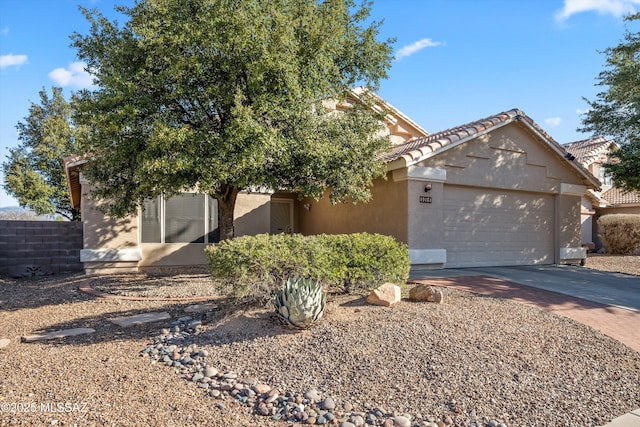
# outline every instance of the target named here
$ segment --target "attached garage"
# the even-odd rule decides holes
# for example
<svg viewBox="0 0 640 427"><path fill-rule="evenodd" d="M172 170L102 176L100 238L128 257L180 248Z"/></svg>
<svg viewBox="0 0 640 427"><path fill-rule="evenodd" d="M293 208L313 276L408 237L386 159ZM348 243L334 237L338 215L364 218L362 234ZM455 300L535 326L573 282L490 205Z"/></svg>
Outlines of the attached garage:
<svg viewBox="0 0 640 427"><path fill-rule="evenodd" d="M446 267L463 267L550 264L554 263L554 200L552 195L502 190L486 189L482 190L473 187L453 186L444 185L443 226L444 231L443 246L447 254Z"/></svg>
<svg viewBox="0 0 640 427"><path fill-rule="evenodd" d="M366 232L388 234L407 244L413 268L451 268L576 263L587 257L581 245L580 225L581 196L600 185L599 181L571 157L564 149L522 111L515 109L438 133L413 138L394 146L386 158L389 172L386 180L377 180L372 189L372 200L367 204L332 206L326 198L319 201L305 199L295 204L296 231L304 234Z"/></svg>

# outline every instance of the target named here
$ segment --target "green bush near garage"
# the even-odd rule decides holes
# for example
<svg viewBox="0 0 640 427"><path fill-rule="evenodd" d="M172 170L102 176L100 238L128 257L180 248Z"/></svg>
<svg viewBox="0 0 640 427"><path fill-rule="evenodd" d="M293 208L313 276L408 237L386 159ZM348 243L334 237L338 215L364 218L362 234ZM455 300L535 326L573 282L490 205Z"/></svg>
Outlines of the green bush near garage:
<svg viewBox="0 0 640 427"><path fill-rule="evenodd" d="M636 214L609 214L603 216L598 219L598 224L601 238L611 254L635 255L640 254L640 215Z"/></svg>
<svg viewBox="0 0 640 427"><path fill-rule="evenodd" d="M206 248L209 269L218 293L242 300L261 301L265 302L271 299L274 291L280 288L283 281L292 278L311 278L320 281L327 292L334 293L359 293L371 290L386 282L404 285L409 275L410 263L407 246L391 237L378 234L357 233L355 234L302 236L298 234L290 235L286 234L246 236L224 241Z"/></svg>

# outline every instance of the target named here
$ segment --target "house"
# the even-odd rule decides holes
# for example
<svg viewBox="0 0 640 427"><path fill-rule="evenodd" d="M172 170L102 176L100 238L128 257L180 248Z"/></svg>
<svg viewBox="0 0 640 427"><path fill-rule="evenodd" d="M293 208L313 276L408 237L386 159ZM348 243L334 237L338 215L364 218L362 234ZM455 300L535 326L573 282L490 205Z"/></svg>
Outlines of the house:
<svg viewBox="0 0 640 427"><path fill-rule="evenodd" d="M72 205L80 210L83 223L84 239L80 257L87 274L100 273L112 273L144 269L207 264L202 245L217 242L217 206L215 200L202 194L186 193L166 199L161 197L147 201L137 215L121 219L108 217L99 210L100 204L89 196L92 190L91 185L81 173L83 165L88 161L83 155L64 158L65 171ZM267 189L254 189L239 193L236 203L234 215L235 236L265 233L299 232L293 223L301 207L297 202L294 214L294 200L290 194L282 197ZM386 129L392 144L397 145L413 138L429 135L425 130L383 99L374 95L375 108L385 112ZM328 107L337 110L349 108L350 103L358 102L362 89L354 89L350 97L343 103L327 103Z"/></svg>
<svg viewBox="0 0 640 427"><path fill-rule="evenodd" d="M601 137L597 137L565 144L564 148L575 157L575 161L579 163L600 180L602 184L600 188L590 190L582 197L581 228L582 245L591 250L600 250L602 246L598 230L597 219L604 215L617 213L640 214L640 192L624 192L613 184L612 179L606 174L603 164L610 161L609 153L618 147L617 142Z"/></svg>
<svg viewBox="0 0 640 427"><path fill-rule="evenodd" d="M240 194L235 214L236 235L263 233L292 232L303 234L369 232L390 235L409 245L412 266L428 268L523 265L581 262L586 257L586 250L581 247L580 220L582 195L600 186L600 182L579 163L569 160L567 152L522 111L515 109L430 135L396 109L380 100L388 114L387 127L394 145L385 158L388 168L387 177L375 181L371 189L373 197L369 203L331 205L327 198L302 200L294 193L261 191ZM182 195L175 199L149 201L140 215L121 220L105 218L87 196L91 189L80 173L82 160L70 158L65 163L74 206L81 208L85 229L85 240L81 258L88 273L189 265L204 263L203 247L211 238L216 226L215 201L203 195Z"/></svg>

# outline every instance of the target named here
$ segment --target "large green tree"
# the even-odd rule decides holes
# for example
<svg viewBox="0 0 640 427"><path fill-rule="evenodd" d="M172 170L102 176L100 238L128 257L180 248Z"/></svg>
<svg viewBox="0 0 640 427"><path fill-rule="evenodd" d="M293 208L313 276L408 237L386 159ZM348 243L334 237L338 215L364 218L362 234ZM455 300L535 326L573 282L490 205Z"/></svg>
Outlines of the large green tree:
<svg viewBox="0 0 640 427"><path fill-rule="evenodd" d="M591 108L583 117L583 126L580 130L614 138L621 148L611 153L612 161L604 166L616 185L628 191L640 191L640 33L627 30L624 39L618 46L607 48L604 52L606 59L605 69L599 73L597 85L602 86L606 89L598 93L595 101L587 101ZM640 14L626 16L626 21L635 21L640 20Z"/></svg>
<svg viewBox="0 0 640 427"><path fill-rule="evenodd" d="M80 212L72 208L64 172L63 157L76 154L77 139L79 132L73 121L73 106L63 97L62 88L54 87L50 96L44 88L39 92L40 104L32 103L29 109L29 115L16 126L21 143L18 147L10 149L7 161L2 164L4 176L4 189L18 200L20 206L29 208L39 215L50 214L58 214L70 220L80 220Z"/></svg>
<svg viewBox="0 0 640 427"><path fill-rule="evenodd" d="M85 173L96 186L95 196L105 201L109 213L118 217L135 212L145 199L162 194L171 195L194 187L218 200L220 239L233 238L233 212L238 192L257 187L295 191L318 198L329 188L332 202L368 200L373 179L384 175L385 167L379 155L389 148L389 139L380 135L381 116L367 105L370 101L365 91L360 102L336 115L325 108L327 100L344 100L351 87L360 84L375 90L391 64L392 40L377 41L380 23L367 23L371 6L370 1L357 5L351 0L141 0L132 8L118 8L128 19L124 25L109 21L96 11L83 10L92 25L89 35L73 34L73 43L95 77L99 90L81 92L78 119L92 128L84 150L94 156Z"/></svg>

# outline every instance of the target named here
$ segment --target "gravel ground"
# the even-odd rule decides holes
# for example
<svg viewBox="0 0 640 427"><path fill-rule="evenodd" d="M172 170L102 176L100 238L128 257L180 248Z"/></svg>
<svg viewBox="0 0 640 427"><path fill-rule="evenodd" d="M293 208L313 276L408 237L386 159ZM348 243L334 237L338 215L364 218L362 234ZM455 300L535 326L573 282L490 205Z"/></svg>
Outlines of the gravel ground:
<svg viewBox="0 0 640 427"><path fill-rule="evenodd" d="M598 270L636 275L640 276L640 256L636 255L611 255L589 254L585 267Z"/></svg>
<svg viewBox="0 0 640 427"><path fill-rule="evenodd" d="M412 415L414 425L426 424L429 419L463 426L494 421L511 426L597 426L640 406L640 354L588 327L550 313L508 301L445 289L445 305L405 302L391 309L365 305L359 296L330 297L324 320L312 330L295 334L279 325L269 310L229 305L221 300L197 334L189 336L184 345L195 344L207 351L206 364L279 388L281 392L304 393L312 388L336 400L338 409L351 404L354 412L380 409L388 413ZM184 308L191 304L92 298L76 290L84 276L74 275L25 280L0 279L0 337L12 340L0 353L4 364L0 374L0 425L229 426L284 426L288 424L253 414L253 410L224 393L216 399L194 383L183 379L180 371L142 356L140 352L153 343L164 323L158 323L124 329L107 322L108 318L153 311L168 311L174 319L185 315ZM205 296L211 284L206 276L193 271L190 275L119 277L111 286L101 278L102 286L124 293L148 292L146 296ZM19 342L22 335L74 327L96 328L95 334L34 343ZM147 283L154 281L164 290L154 295ZM637 268L638 256L621 264Z"/></svg>

